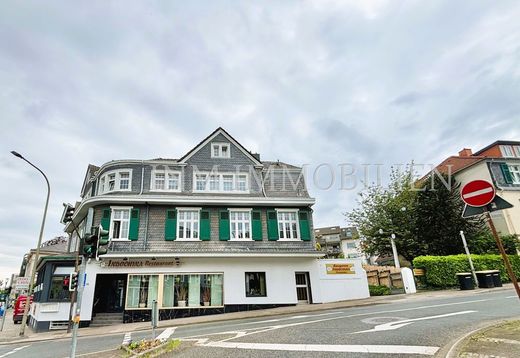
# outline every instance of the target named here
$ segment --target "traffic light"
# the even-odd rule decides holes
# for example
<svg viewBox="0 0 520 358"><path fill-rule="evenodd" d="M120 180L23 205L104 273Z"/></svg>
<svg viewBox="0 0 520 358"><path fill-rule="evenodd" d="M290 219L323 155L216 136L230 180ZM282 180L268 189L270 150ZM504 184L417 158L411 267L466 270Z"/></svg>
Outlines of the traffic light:
<svg viewBox="0 0 520 358"><path fill-rule="evenodd" d="M78 286L78 273L76 272L74 272L69 275L69 285L68 287L69 291L75 291Z"/></svg>
<svg viewBox="0 0 520 358"><path fill-rule="evenodd" d="M97 229L97 231L98 237L96 255L96 259L100 256L106 254L108 251L108 246L110 241L109 236L109 231L104 229L101 225L95 229Z"/></svg>
<svg viewBox="0 0 520 358"><path fill-rule="evenodd" d="M96 227L92 229L92 233L89 233L84 236L83 241L83 248L82 246L83 255L88 258L92 258L96 257L97 246L98 242L98 236L97 232L98 228Z"/></svg>
<svg viewBox="0 0 520 358"><path fill-rule="evenodd" d="M72 205L63 203L64 209L60 223L61 222L62 224L66 224L71 221L74 214L75 209Z"/></svg>

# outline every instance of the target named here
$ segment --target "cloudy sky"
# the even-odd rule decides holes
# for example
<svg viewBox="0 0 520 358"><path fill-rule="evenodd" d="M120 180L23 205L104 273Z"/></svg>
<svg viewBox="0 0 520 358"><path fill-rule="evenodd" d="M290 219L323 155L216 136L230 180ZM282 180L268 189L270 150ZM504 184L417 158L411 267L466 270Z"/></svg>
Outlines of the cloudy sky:
<svg viewBox="0 0 520 358"><path fill-rule="evenodd" d="M8 154L10 150L18 150L48 174L52 188L45 240L61 234L62 203L77 201L87 165L125 158L149 159L159 157L178 158L220 125L251 150L261 152L262 159L309 165L312 169L325 162L337 169L340 163L393 165L413 160L417 163L435 163L465 147L478 149L498 139L520 139L520 4L516 1L314 1L256 1L156 2L120 1L58 2L4 1L0 6L0 280L19 270L22 255L36 244L45 196L44 179L24 162ZM330 190L321 190L310 184L311 194L316 197L315 220L317 225L346 224L342 213L354 207L357 190L338 190L338 178ZM326 180L319 187L327 186L326 169L316 177Z"/></svg>

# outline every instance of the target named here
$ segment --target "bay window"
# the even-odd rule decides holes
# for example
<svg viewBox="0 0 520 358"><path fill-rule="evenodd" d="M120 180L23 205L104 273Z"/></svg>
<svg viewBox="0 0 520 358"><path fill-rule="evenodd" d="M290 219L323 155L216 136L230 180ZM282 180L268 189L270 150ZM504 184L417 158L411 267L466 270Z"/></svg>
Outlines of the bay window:
<svg viewBox="0 0 520 358"><path fill-rule="evenodd" d="M118 170L108 172L101 176L99 182L98 193L101 194L113 191L131 191L131 170Z"/></svg>

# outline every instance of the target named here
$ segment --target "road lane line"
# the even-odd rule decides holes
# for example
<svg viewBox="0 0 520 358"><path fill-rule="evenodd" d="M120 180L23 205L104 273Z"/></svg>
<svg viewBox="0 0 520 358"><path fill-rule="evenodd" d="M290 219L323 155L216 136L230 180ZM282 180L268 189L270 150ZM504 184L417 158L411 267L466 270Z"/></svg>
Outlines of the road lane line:
<svg viewBox="0 0 520 358"><path fill-rule="evenodd" d="M166 329L155 339L165 341L169 339L169 338L174 332L177 327L170 327Z"/></svg>
<svg viewBox="0 0 520 358"><path fill-rule="evenodd" d="M315 344L279 344L257 343L231 342L211 342L203 345L205 347L238 349L259 350L290 351L325 352L358 353L400 354L407 354L434 355L439 349L439 347L427 346L386 345L337 345Z"/></svg>
<svg viewBox="0 0 520 358"><path fill-rule="evenodd" d="M375 332L393 330L403 327L418 321L434 319L448 317L458 315L473 313L478 312L473 310L468 311L462 311L439 315L423 317L398 321L390 322L378 325L377 325L372 329L349 333L352 334Z"/></svg>
<svg viewBox="0 0 520 358"><path fill-rule="evenodd" d="M246 330L255 330L255 332L247 333L250 334L260 333L276 329L306 324L318 323L321 322L356 317L369 316L383 314L421 310L428 308L433 308L468 304L498 300L504 299L501 297L499 298L492 298L458 302L432 305L427 305L415 307L399 309L370 312L360 313L335 317L329 317L316 320L311 320L302 322L298 322L284 325L257 327ZM181 339L212 336L213 335L218 335L236 333L233 329L229 331L223 332L209 333L182 337L178 339ZM240 323L235 325L241 325Z"/></svg>
<svg viewBox="0 0 520 358"><path fill-rule="evenodd" d="M0 354L0 358L3 358L15 353L21 350L30 346L31 345L27 345L25 346L17 347L10 351L1 355Z"/></svg>
<svg viewBox="0 0 520 358"><path fill-rule="evenodd" d="M131 342L131 332L126 332L128 333L125 333L123 340L122 345L125 346L129 345Z"/></svg>

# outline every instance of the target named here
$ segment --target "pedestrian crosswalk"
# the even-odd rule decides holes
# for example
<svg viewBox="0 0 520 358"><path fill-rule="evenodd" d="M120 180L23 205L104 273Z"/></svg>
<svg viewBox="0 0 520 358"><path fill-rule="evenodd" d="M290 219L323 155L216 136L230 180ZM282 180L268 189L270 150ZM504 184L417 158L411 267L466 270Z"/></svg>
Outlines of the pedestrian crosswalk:
<svg viewBox="0 0 520 358"><path fill-rule="evenodd" d="M168 340L171 335L176 331L174 330L178 327L171 327L166 329L156 338L156 339L164 341Z"/></svg>
<svg viewBox="0 0 520 358"><path fill-rule="evenodd" d="M122 345L125 346L129 345L131 342L131 332L127 332L124 336L123 340Z"/></svg>

